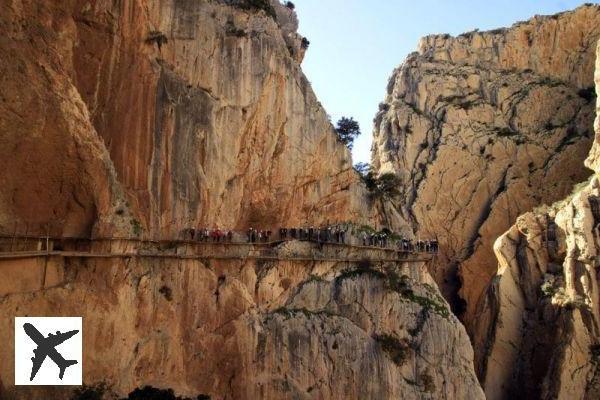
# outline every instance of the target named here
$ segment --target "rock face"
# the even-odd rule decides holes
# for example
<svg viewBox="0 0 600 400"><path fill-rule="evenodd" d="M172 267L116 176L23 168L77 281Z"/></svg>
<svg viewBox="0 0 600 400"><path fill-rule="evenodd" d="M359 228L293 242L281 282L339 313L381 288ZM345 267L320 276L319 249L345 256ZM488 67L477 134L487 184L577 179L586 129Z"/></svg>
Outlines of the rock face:
<svg viewBox="0 0 600 400"><path fill-rule="evenodd" d="M56 257L48 261L44 279L32 277L31 282L46 282L40 286L20 287L10 286L0 299L0 340L10 345L0 347L0 360L12 360L14 323L13 314L84 315L84 382L92 386L105 381L110 393L122 396L141 385L173 388L176 393L194 397L201 393L211 395L213 399L251 398L278 399L404 398L409 399L484 399L474 371L472 348L463 326L451 313L422 262L384 263L375 265L331 261L274 261L209 258L197 260L141 256L128 259L80 259ZM12 384L13 363L3 361L0 365L2 398L67 398L72 389L15 388ZM366 254L352 250L317 249L306 243L291 242L269 250L271 255L285 256L355 258ZM22 260L2 260L0 272L23 264ZM35 271L36 261L32 260L29 271Z"/></svg>
<svg viewBox="0 0 600 400"><path fill-rule="evenodd" d="M174 389L177 394L195 397L203 393L219 399L458 398L483 399L483 392L474 373L472 348L462 325L450 312L422 262L355 262L368 257L366 250L313 248L305 243L289 243L265 250L270 258L257 259L234 253L243 246L231 245L227 254L182 256L188 249L172 243L148 241L133 250L126 245L101 242L107 237L174 238L184 227L217 225L233 228L348 222L381 225L387 206L370 205L363 185L352 168L349 150L340 142L300 68L305 48L294 11L272 0L163 0L38 2L9 0L0 3L0 140L0 236L35 235L95 237L90 249L101 256L47 255L0 260L0 341L9 345L0 347L0 398L71 398L71 389L13 387L13 317L24 315L81 315L84 320L84 383L108 387L105 399L125 395L137 387L147 385ZM10 240L10 252L33 242ZM328 256L332 261L308 261ZM287 259L301 255L305 261Z"/></svg>
<svg viewBox="0 0 600 400"><path fill-rule="evenodd" d="M592 143L594 110L593 72L595 43L600 36L600 6L585 5L573 11L546 17L537 17L509 28L486 32L472 32L456 37L437 35L424 38L419 47L393 74L388 87L388 94L375 119L375 134L373 148L373 167L380 173L395 173L400 179L400 194L395 201L398 225L407 220L421 237L438 236L441 248L440 260L433 274L442 290L469 327L483 293L496 271L493 242L515 222L517 216L542 203L551 203L566 196L575 184L590 176L582 163Z"/></svg>
<svg viewBox="0 0 600 400"><path fill-rule="evenodd" d="M520 216L512 227L496 241L494 248L499 262L498 272L480 309L475 328L475 346L483 351L477 362L488 399L519 398L564 399L591 399L600 397L600 371L598 367L600 360L600 311L597 268L600 258L600 191L598 153L600 130L600 104L596 106L595 141L585 165L594 170L593 177L580 186L567 198L550 206L545 206ZM600 59L596 60L596 90L600 89Z"/></svg>
<svg viewBox="0 0 600 400"><path fill-rule="evenodd" d="M338 140L299 65L304 52L294 11L276 2L171 0L133 1L66 2L6 1L0 7L0 48L5 55L0 62L2 92L0 100L1 169L0 226L3 233L49 233L79 236L129 234L139 225L146 235L171 237L184 226L210 226L245 227L249 225L274 226L284 221L290 224L362 220L368 216L349 152Z"/></svg>

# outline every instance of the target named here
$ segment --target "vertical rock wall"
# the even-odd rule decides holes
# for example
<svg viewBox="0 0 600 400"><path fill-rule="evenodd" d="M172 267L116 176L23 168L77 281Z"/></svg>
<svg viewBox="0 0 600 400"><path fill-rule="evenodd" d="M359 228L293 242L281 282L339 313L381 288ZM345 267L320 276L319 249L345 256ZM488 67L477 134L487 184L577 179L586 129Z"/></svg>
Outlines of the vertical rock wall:
<svg viewBox="0 0 600 400"><path fill-rule="evenodd" d="M9 344L0 348L0 397L21 399L70 398L73 388L13 387L13 349L14 315L83 315L84 353L84 383L91 387L104 383L107 388L106 399L113 395L122 397L137 387L145 385L173 389L177 394L195 398L202 393L217 399L355 399L371 398L438 399L484 399L473 368L473 353L465 329L451 312L427 272L423 262L339 262L364 256L360 250L330 247L320 249L308 243L291 242L268 250L275 256L315 257L321 261L229 259L216 258L182 259L160 256L173 251L145 250L155 255L124 258L85 259L55 257L47 261L46 282L43 286L21 285L1 286L0 309L0 342ZM3 260L0 264L0 273L5 274L25 265L23 261ZM28 261L31 274L45 270L35 268L45 262Z"/></svg>
<svg viewBox="0 0 600 400"><path fill-rule="evenodd" d="M521 398L564 399L591 399L600 396L599 352L600 346L600 294L598 290L598 257L600 246L600 187L597 149L600 130L600 106L596 105L596 139L585 165L594 170L594 175L586 182L578 186L570 196L550 206L543 206L518 218L516 224L496 241L495 250L499 263L498 272L479 310L478 322L474 328L476 348L484 349L477 362L488 399ZM600 88L600 60L596 60L596 89Z"/></svg>
<svg viewBox="0 0 600 400"><path fill-rule="evenodd" d="M2 53L11 55L0 60L3 88L0 116L3 137L2 178L4 190L0 196L0 227L4 233L20 232L83 235L131 234L134 226L142 226L145 235L174 236L182 227L204 225L243 228L249 225L274 226L280 224L319 223L366 220L368 214L349 151L338 140L327 117L300 68L303 52L294 11L274 1L264 10L242 6L245 1L178 1L172 0L109 2L68 1L57 3L8 1L1 4Z"/></svg>
<svg viewBox="0 0 600 400"><path fill-rule="evenodd" d="M474 31L456 37L437 35L424 38L419 47L393 74L388 87L388 94L375 119L375 134L373 148L373 167L380 173L395 173L400 179L400 194L394 202L398 211L398 226L408 221L420 237L438 236L441 247L440 261L433 275L445 294L470 328L483 293L496 271L496 262L492 248L495 239L509 228L520 214L542 203L553 203L570 193L574 184L585 180L590 174L582 163L593 141L594 97L593 82L594 48L600 33L600 6L585 5L573 11L518 23L509 28L485 32Z"/></svg>

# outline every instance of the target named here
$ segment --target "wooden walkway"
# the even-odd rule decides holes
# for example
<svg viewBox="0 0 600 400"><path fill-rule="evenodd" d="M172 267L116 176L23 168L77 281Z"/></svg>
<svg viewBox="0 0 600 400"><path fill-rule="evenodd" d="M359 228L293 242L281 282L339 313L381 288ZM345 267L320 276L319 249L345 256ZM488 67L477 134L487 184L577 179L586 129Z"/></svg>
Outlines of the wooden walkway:
<svg viewBox="0 0 600 400"><path fill-rule="evenodd" d="M208 259L241 260L290 261L305 262L359 262L363 261L380 262L428 262L432 260L433 255L417 257L387 258L349 258L327 257L289 257L254 255L241 256L211 255L185 254L153 253L98 253L84 252L62 251L25 251L21 252L4 252L0 253L0 259L18 259L31 258L50 257L55 256L67 258L153 258L180 259L193 259L204 260Z"/></svg>
<svg viewBox="0 0 600 400"><path fill-rule="evenodd" d="M205 242L179 239L171 240L167 239L159 240L132 238L65 238L24 236L20 237L0 236L0 260L35 258L45 257L84 258L145 258L190 259L204 260L208 259L241 260L286 261L311 262L317 261L328 262L359 262L363 261L380 262L428 262L435 258L435 253L403 251L391 248L328 242L318 242L306 240L261 242ZM278 248L284 244L294 242L311 244L310 253L284 256L277 253L286 251ZM349 257L340 253L344 251L365 253L364 257ZM34 251L27 247L37 247ZM328 257L327 252L335 253ZM22 250L13 249L23 247ZM113 247L120 250L113 251Z"/></svg>

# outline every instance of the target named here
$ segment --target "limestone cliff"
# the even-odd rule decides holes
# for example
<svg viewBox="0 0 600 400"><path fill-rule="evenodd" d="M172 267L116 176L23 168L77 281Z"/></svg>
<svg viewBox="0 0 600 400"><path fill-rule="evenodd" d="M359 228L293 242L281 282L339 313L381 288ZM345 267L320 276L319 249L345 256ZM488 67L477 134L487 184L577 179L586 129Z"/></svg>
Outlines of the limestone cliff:
<svg viewBox="0 0 600 400"><path fill-rule="evenodd" d="M600 252L600 190L598 154L600 135L600 103L596 105L595 141L585 165L594 170L594 175L586 182L577 186L569 197L550 206L543 206L518 218L516 224L497 240L494 247L499 263L498 272L479 310L474 338L476 347L483 350L478 358L478 366L488 399L521 398L566 399L592 399L600 397L600 297L597 272ZM596 62L596 90L600 90L600 56Z"/></svg>
<svg viewBox="0 0 600 400"><path fill-rule="evenodd" d="M294 11L275 1L223 0L219 1L165 0L39 2L10 0L0 4L0 83L3 87L0 100L0 184L0 228L3 233L46 233L82 236L135 233L141 226L145 235L171 237L184 226L210 226L245 227L249 225L274 226L284 221L289 224L360 220L368 216L349 152L336 138L332 126L299 66L304 52Z"/></svg>
<svg viewBox="0 0 600 400"><path fill-rule="evenodd" d="M84 355L84 384L107 386L106 399L124 395L142 385L170 388L182 396L210 395L214 399L336 399L340 398L483 399L483 392L474 374L472 349L462 324L454 317L421 262L381 260L383 250L332 248L295 242L275 246L183 244L170 241L185 227L217 225L238 228L349 221L377 225L381 222L352 166L349 150L339 141L300 68L306 45L298 33L295 12L276 1L253 0L5 1L0 4L0 140L0 252L43 248L32 239L10 239L14 234L95 237L83 252L4 254L0 262L0 341L7 346L0 346L0 398L69 398L72 388L16 388L13 384L13 348L14 316L33 315L83 315Z"/></svg>
<svg viewBox="0 0 600 400"><path fill-rule="evenodd" d="M380 173L394 172L400 179L400 194L396 200L398 225L407 220L421 237L439 236L442 253L434 275L443 292L469 325L484 290L497 270L492 248L494 240L514 223L518 215L542 203L551 203L565 197L576 183L583 181L589 174L582 162L590 148L593 136L592 124L594 112L593 72L595 43L600 36L600 6L585 5L575 10L553 16L538 16L509 28L485 32L475 31L455 37L437 35L424 38L418 48L394 73L389 83L387 96L375 119L373 166Z"/></svg>
<svg viewBox="0 0 600 400"><path fill-rule="evenodd" d="M27 284L0 286L0 340L9 345L0 347L1 398L65 398L73 389L16 388L12 385L13 369L13 350L14 314L84 315L84 382L92 386L105 382L111 393L122 396L142 385L173 388L178 394L194 397L202 393L214 399L441 399L484 399L473 368L473 353L466 331L449 309L426 270L423 262L387 262L379 263L334 261L376 256L384 250L372 250L371 254L350 249L318 248L306 243L291 242L275 248L262 248L271 256L301 259L332 257L333 261L275 261L244 259L241 248L203 259L176 258L192 252L190 248L151 249L144 245L144 255L124 258L80 258L58 256L48 259L0 260L0 270L7 275L26 266L31 276Z"/></svg>

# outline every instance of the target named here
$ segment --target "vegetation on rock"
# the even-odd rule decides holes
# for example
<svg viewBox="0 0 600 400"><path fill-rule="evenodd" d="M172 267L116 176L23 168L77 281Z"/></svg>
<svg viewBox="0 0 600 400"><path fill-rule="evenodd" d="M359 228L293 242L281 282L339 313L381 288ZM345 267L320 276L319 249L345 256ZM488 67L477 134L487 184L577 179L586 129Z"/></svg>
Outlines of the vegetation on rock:
<svg viewBox="0 0 600 400"><path fill-rule="evenodd" d="M393 198L399 195L400 180L395 173L385 173L378 176L373 171L369 163L356 163L354 167L355 170L360 176L372 198Z"/></svg>
<svg viewBox="0 0 600 400"><path fill-rule="evenodd" d="M151 44L156 43L160 51L162 45L168 43L168 39L165 34L159 31L150 31L146 39L146 43Z"/></svg>
<svg viewBox="0 0 600 400"><path fill-rule="evenodd" d="M230 4L241 9L248 10L264 11L267 15L273 17L271 18L276 19L276 14L275 10L271 4L269 0L237 0L230 3Z"/></svg>
<svg viewBox="0 0 600 400"><path fill-rule="evenodd" d="M373 338L396 365L401 366L409 359L410 355L410 347L406 341L397 339L393 336L386 334L375 334Z"/></svg>
<svg viewBox="0 0 600 400"><path fill-rule="evenodd" d="M210 400L210 396L203 394L198 395L194 399L187 397L175 396L173 389L161 389L150 386L145 386L142 388L137 388L131 392L129 394L127 398L122 400Z"/></svg>
<svg viewBox="0 0 600 400"><path fill-rule="evenodd" d="M301 47L304 49L308 49L309 45L310 45L310 41L305 37L303 37L301 41Z"/></svg>
<svg viewBox="0 0 600 400"><path fill-rule="evenodd" d="M352 149L354 140L361 134L359 123L351 117L343 117L338 120L335 130L338 136L339 140L343 143L350 149Z"/></svg>

